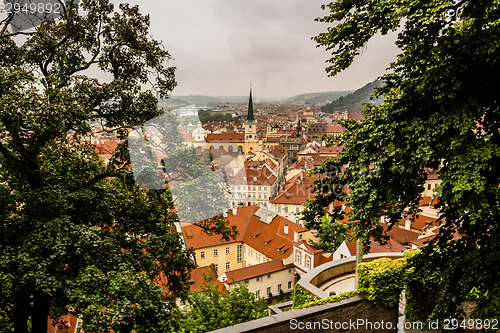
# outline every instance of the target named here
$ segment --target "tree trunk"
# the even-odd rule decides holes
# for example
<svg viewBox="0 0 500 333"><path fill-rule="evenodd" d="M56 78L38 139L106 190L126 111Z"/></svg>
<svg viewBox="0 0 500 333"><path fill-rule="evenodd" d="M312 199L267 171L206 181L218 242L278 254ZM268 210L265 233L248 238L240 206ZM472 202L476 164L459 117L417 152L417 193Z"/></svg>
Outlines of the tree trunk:
<svg viewBox="0 0 500 333"><path fill-rule="evenodd" d="M47 324L49 313L49 309L50 301L48 296L44 293L40 291L36 291L34 295L33 302L32 327L31 333L47 333Z"/></svg>
<svg viewBox="0 0 500 333"><path fill-rule="evenodd" d="M16 299L15 303L13 307L13 311L14 333L28 333L28 320L30 313L30 305L28 296L23 294L19 294L14 298Z"/></svg>

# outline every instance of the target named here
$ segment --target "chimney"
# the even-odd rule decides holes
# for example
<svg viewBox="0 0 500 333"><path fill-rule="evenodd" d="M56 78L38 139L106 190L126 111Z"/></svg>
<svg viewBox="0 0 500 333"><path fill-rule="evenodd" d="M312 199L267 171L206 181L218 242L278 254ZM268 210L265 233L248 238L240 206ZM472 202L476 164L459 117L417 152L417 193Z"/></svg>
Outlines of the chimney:
<svg viewBox="0 0 500 333"><path fill-rule="evenodd" d="M285 224L284 227L284 234L287 235L288 235L288 228L289 230L288 224Z"/></svg>
<svg viewBox="0 0 500 333"><path fill-rule="evenodd" d="M407 230L411 230L411 227L412 221L410 217L408 217L405 223L405 229Z"/></svg>
<svg viewBox="0 0 500 333"><path fill-rule="evenodd" d="M294 242L297 243L298 241L298 231L295 230L294 233Z"/></svg>
<svg viewBox="0 0 500 333"><path fill-rule="evenodd" d="M272 214L268 214L267 217L267 224L270 224L271 223L273 219L273 215Z"/></svg>
<svg viewBox="0 0 500 333"><path fill-rule="evenodd" d="M233 207L232 210L232 214L235 216L237 216L237 207Z"/></svg>

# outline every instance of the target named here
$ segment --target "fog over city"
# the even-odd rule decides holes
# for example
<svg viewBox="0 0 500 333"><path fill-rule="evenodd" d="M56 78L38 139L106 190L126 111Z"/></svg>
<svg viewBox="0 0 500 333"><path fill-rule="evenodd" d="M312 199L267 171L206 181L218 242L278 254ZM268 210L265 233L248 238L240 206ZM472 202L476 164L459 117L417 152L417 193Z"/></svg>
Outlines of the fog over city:
<svg viewBox="0 0 500 333"><path fill-rule="evenodd" d="M397 34L378 36L372 40L353 66L336 77L328 77L324 69L329 55L323 48L318 48L310 38L326 30L327 25L313 20L328 13L320 9L325 0L272 0L236 1L232 0L180 1L169 0L160 2L151 0L130 1L130 5L139 5L141 12L151 16L151 31L154 38L162 41L174 59L168 64L177 67L176 77L179 86L173 91L173 95L208 95L239 96L247 94L249 83L253 84L254 94L258 97L284 98L303 93L342 90L354 90L380 76L394 59L398 50L394 43Z"/></svg>

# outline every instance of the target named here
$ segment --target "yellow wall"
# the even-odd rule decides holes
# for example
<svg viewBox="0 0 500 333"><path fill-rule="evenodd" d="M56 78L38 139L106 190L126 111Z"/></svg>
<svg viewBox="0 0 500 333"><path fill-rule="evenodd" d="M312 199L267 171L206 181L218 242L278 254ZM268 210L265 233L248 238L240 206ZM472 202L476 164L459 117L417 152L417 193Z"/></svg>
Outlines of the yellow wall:
<svg viewBox="0 0 500 333"><path fill-rule="evenodd" d="M243 258L241 262L237 262L237 245L243 245L243 242L234 242L227 244L223 244L216 246L195 249L196 259L197 265L200 267L208 266L213 263L218 265L218 269L217 273L219 275L227 271L226 268L226 263L229 262L230 264L230 270L238 269L243 267ZM205 251L205 259L201 258L201 252ZM214 256L214 251L216 248L218 251L218 256ZM229 254L226 254L226 247L229 247Z"/></svg>

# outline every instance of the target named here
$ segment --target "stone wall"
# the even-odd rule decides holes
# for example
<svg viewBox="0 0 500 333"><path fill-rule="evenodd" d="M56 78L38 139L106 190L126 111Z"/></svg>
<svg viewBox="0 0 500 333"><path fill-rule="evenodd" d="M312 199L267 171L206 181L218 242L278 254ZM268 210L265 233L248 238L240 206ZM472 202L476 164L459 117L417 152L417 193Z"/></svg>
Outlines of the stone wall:
<svg viewBox="0 0 500 333"><path fill-rule="evenodd" d="M321 289L320 290L321 285L333 279L348 273L353 273L355 270L355 257L349 257L322 264L301 277L301 279L296 283L312 295L322 299L331 296ZM369 262L384 257L394 259L398 259L403 257L403 253L376 253L374 254L370 254L363 256L362 261L365 262Z"/></svg>
<svg viewBox="0 0 500 333"><path fill-rule="evenodd" d="M395 332L398 318L398 313L397 308L390 308L380 305L375 305L361 296L356 296L351 298L337 302L308 308L292 310L256 320L220 329L212 332L217 333L249 332L270 333L296 332Z"/></svg>

